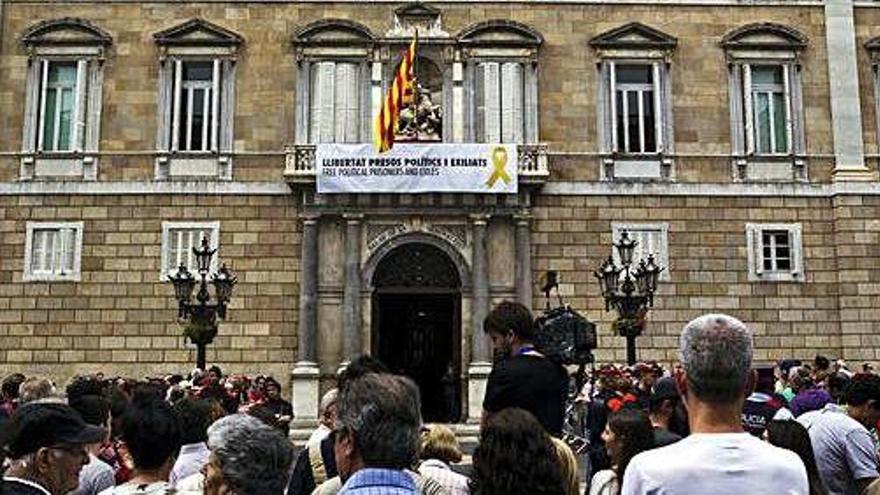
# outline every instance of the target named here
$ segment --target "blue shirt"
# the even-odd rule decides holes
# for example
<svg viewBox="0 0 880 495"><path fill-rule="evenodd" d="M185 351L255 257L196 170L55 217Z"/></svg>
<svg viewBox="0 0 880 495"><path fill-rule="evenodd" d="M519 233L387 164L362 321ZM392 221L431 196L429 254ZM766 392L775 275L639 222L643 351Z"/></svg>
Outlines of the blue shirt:
<svg viewBox="0 0 880 495"><path fill-rule="evenodd" d="M338 495L418 495L419 492L411 476L403 470L372 468L360 469L346 481Z"/></svg>

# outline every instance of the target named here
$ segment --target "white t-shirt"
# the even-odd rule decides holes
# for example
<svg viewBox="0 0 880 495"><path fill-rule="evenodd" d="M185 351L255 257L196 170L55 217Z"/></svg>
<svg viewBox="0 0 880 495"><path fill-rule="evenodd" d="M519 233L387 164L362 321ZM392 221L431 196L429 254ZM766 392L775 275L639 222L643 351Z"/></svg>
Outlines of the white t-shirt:
<svg viewBox="0 0 880 495"><path fill-rule="evenodd" d="M622 488L622 495L650 494L655 495L711 494L720 495L772 494L777 495L805 495L809 493L806 471L800 459L795 453L771 445L758 439L747 433L721 433L717 434L694 434L668 446L643 452L632 459L625 472Z"/></svg>

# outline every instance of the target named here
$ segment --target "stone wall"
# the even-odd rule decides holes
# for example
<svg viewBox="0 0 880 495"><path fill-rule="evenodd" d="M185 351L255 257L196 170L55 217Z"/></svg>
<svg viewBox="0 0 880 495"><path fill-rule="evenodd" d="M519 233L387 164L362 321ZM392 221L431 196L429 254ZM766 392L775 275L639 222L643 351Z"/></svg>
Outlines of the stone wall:
<svg viewBox="0 0 880 495"><path fill-rule="evenodd" d="M0 141L3 152L20 150L27 58L19 39L24 30L38 21L66 17L83 17L106 31L114 38L105 64L104 101L100 149L112 157L101 160L99 180L151 180L154 176L154 163L148 154L156 146L158 75L158 51L152 34L198 16L240 34L245 41L237 62L237 99L234 128L236 156L233 175L236 180L280 180L282 146L292 142L296 80L296 60L291 42L297 29L317 20L331 18L358 20L381 37L389 28L393 9L390 4L236 3L227 4L199 3L57 3L41 4L17 3L8 4L0 54ZM688 156L676 160L677 180L700 182L727 182L731 180L728 106L727 68L720 40L730 30L755 22L775 22L797 29L810 40L802 58L807 150L810 155L810 174L813 180L828 180L831 164L825 159L832 151L823 9L816 5L781 7L744 6L628 5L624 8L606 4L435 4L442 12L443 28L453 35L473 24L490 19L510 19L532 26L546 38L539 55L540 138L555 153L598 151L596 121L597 57L588 43L592 37L630 22L639 21L679 39L671 60L675 152ZM580 156L555 173L563 180L597 180L599 159ZM18 172L16 157L3 154L0 158L0 181L16 180ZM866 12L860 34L871 35L873 12ZM872 92L868 74L863 74L864 102L873 101ZM866 141L874 126L865 126Z"/></svg>
<svg viewBox="0 0 880 495"><path fill-rule="evenodd" d="M151 373L187 372L194 365L194 347L186 345L176 318L176 305L171 284L160 280L162 221L220 221L219 259L230 266L239 278L229 310L229 321L221 324L220 334L207 353L208 362L218 362L230 372L267 372L286 379L296 346L296 309L300 234L296 210L289 197L281 196L0 196L0 375L16 369L48 373L62 378L78 372L101 371L139 376ZM26 222L31 221L81 221L85 222L80 282L22 283Z"/></svg>
<svg viewBox="0 0 880 495"><path fill-rule="evenodd" d="M837 197L833 200L834 218L834 237L835 255L838 263L840 337L844 355L855 361L876 361L880 356L880 347L878 301L880 294L880 222L880 198L873 196L846 195Z"/></svg>
<svg viewBox="0 0 880 495"><path fill-rule="evenodd" d="M835 224L829 200L825 198L675 197L541 196L534 210L533 239L535 280L546 270L559 270L562 283L562 294L573 307L584 310L588 319L599 322L599 360L625 360L624 338L612 335L611 326L615 312L606 312L593 272L610 253L612 222L651 223L668 223L669 281L661 281L654 308L649 314L645 335L638 340L641 358L668 362L677 359L678 336L687 321L705 312L724 312L739 317L756 331L756 360L769 361L791 356L808 357L817 351L838 357L841 353L838 319L838 279L834 248ZM752 282L748 280L746 222L802 224L806 282ZM543 302L536 298L534 308L540 308Z"/></svg>

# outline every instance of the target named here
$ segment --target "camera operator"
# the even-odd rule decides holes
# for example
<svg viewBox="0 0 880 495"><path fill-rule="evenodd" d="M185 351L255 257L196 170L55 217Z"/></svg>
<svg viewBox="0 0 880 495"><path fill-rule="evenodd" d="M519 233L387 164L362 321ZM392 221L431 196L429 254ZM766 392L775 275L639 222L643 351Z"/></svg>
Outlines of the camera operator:
<svg viewBox="0 0 880 495"><path fill-rule="evenodd" d="M521 408L532 413L550 434L559 437L562 432L564 409L568 386L568 375L563 367L535 349L535 327L531 313L526 307L518 303L504 301L494 308L484 320L482 329L490 336L495 363L488 379L483 406L483 423L484 427L489 416L509 407Z"/></svg>

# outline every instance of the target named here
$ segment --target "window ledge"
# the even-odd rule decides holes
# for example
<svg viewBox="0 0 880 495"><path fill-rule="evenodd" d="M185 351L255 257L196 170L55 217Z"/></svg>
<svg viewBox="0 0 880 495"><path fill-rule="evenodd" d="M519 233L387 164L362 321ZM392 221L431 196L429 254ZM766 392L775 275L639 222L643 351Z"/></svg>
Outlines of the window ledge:
<svg viewBox="0 0 880 495"><path fill-rule="evenodd" d="M660 154L615 154L602 157L602 167L601 176L603 181L666 182L673 181L673 159Z"/></svg>
<svg viewBox="0 0 880 495"><path fill-rule="evenodd" d="M752 271L749 274L749 282L789 282L802 283L806 281L803 273L787 272L766 272L759 274Z"/></svg>
<svg viewBox="0 0 880 495"><path fill-rule="evenodd" d="M752 155L748 156L733 157L733 174L735 182L808 182L807 165L805 157L789 155Z"/></svg>
<svg viewBox="0 0 880 495"><path fill-rule="evenodd" d="M20 179L25 181L32 180L51 180L55 179L66 180L79 179L89 181L97 180L97 156L88 153L76 152L37 152L22 155L20 163Z"/></svg>
<svg viewBox="0 0 880 495"><path fill-rule="evenodd" d="M181 179L194 180L232 180L231 172L232 158L230 154L213 152L203 153L188 153L180 152L176 153L160 152L156 159L156 180L177 180Z"/></svg>
<svg viewBox="0 0 880 495"><path fill-rule="evenodd" d="M29 273L27 272L23 274L22 281L25 282L77 282L81 281L81 272L59 274L55 273Z"/></svg>

